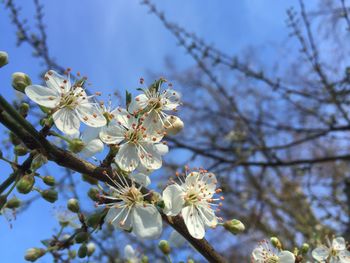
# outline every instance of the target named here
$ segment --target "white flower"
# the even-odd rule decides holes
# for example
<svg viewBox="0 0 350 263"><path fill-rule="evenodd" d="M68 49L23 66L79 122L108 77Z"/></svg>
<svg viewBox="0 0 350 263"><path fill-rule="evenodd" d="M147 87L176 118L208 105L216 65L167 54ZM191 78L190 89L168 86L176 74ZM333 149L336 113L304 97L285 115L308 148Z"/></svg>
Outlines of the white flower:
<svg viewBox="0 0 350 263"><path fill-rule="evenodd" d="M129 106L129 111L134 114L143 113L144 120L144 124L152 129L152 132L162 130L166 124L166 118L168 115L163 111L175 111L180 104L180 94L172 89L167 89L163 91L159 91L161 83L163 83L159 80L159 86L150 88L146 90L144 90L144 94L140 94L133 99ZM170 122L168 126L172 126Z"/></svg>
<svg viewBox="0 0 350 263"><path fill-rule="evenodd" d="M131 173L130 175L129 173L129 178L133 180L137 183L145 187L147 187L151 182L151 181L149 177L149 176L143 173Z"/></svg>
<svg viewBox="0 0 350 263"><path fill-rule="evenodd" d="M188 230L192 236L198 239L202 239L205 234L205 227L214 227L218 224L217 219L212 206L221 206L221 204L213 204L213 202L221 199L213 199L214 194L221 191L220 189L216 190L216 185L217 181L215 175L204 170L200 170L199 172L192 172L187 175L184 181L181 180L181 185L177 184L176 183L168 186L163 192L163 199L165 204L164 213L169 216L175 216L181 212Z"/></svg>
<svg viewBox="0 0 350 263"><path fill-rule="evenodd" d="M139 256L139 254L134 250L132 246L128 244L124 248L124 256L127 261L127 263L137 263L141 262Z"/></svg>
<svg viewBox="0 0 350 263"><path fill-rule="evenodd" d="M345 241L343 237L338 237L334 239L333 240L331 245L328 239L328 247L324 245L322 245L316 248L312 251L312 255L314 259L318 262L341 263L350 263L350 253L346 248L346 246Z"/></svg>
<svg viewBox="0 0 350 263"><path fill-rule="evenodd" d="M158 238L162 231L162 218L156 207L152 204L145 202L144 197L146 196L141 193L140 188L136 188L133 182L130 186L125 178L115 173L118 177L120 183L113 181L116 186L110 186L113 195L108 196L102 195L108 202L106 206L110 208L106 216L105 220L117 228L119 228L131 231L140 238L149 239Z"/></svg>
<svg viewBox="0 0 350 263"><path fill-rule="evenodd" d="M26 95L33 101L42 106L53 110L53 119L55 124L58 129L67 134L73 134L79 132L80 121L91 127L100 127L106 125L106 120L105 118L96 104L89 101L92 96L88 97L86 93L82 87L74 86L71 85L69 78L65 78L54 71L50 70L45 75L45 79L47 87L45 87L38 85L32 85L25 88Z"/></svg>
<svg viewBox="0 0 350 263"><path fill-rule="evenodd" d="M252 263L293 263L295 262L295 258L294 254L289 251L283 250L285 251L278 251L270 246L269 242L265 240L264 240L260 242L258 247L253 250L251 258Z"/></svg>
<svg viewBox="0 0 350 263"><path fill-rule="evenodd" d="M99 135L100 129L98 128L87 127L80 135L76 134L72 135L73 139L73 144L76 143L77 147L76 152L87 158L91 157L97 154L98 153L103 151L104 147L104 143L100 140Z"/></svg>
<svg viewBox="0 0 350 263"><path fill-rule="evenodd" d="M149 127L133 116L124 109L119 108L117 113L107 127L101 130L100 137L102 141L108 144L120 144L119 150L115 158L116 162L121 169L127 171L134 171L138 166L140 164L146 168L151 170L160 168L162 164L162 160L161 156L168 152L168 146L161 143L159 143L164 134L160 132L153 134L149 132Z"/></svg>

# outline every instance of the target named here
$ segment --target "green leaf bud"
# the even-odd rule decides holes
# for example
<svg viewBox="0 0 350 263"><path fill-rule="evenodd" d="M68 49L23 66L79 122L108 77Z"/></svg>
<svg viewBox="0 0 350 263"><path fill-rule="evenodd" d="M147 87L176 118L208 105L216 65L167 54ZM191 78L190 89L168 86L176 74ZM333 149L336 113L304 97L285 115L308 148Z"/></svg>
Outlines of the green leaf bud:
<svg viewBox="0 0 350 263"><path fill-rule="evenodd" d="M30 107L29 104L25 103L22 103L19 108L19 112L23 117L27 117Z"/></svg>
<svg viewBox="0 0 350 263"><path fill-rule="evenodd" d="M32 189L34 185L35 181L35 179L33 175L31 174L26 174L20 179L16 186L18 192L24 194L25 194L29 193Z"/></svg>
<svg viewBox="0 0 350 263"><path fill-rule="evenodd" d="M28 150L25 146L21 145L16 145L14 148L14 153L19 156L23 156L27 154L28 152Z"/></svg>
<svg viewBox="0 0 350 263"><path fill-rule="evenodd" d="M86 245L85 243L81 245L78 251L78 256L79 258L83 258L87 256L87 250L88 250Z"/></svg>
<svg viewBox="0 0 350 263"><path fill-rule="evenodd" d="M45 176L43 177L43 181L46 185L50 186L54 186L55 184L55 178L52 176Z"/></svg>
<svg viewBox="0 0 350 263"><path fill-rule="evenodd" d="M167 255L170 254L171 250L170 246L168 242L169 241L164 240L161 240L158 245L159 249L161 250L163 254Z"/></svg>
<svg viewBox="0 0 350 263"><path fill-rule="evenodd" d="M68 200L67 204L67 208L71 211L75 213L78 213L80 210L80 208L78 200L74 198L72 198Z"/></svg>
<svg viewBox="0 0 350 263"><path fill-rule="evenodd" d="M304 243L301 248L301 253L303 254L307 254L309 250L309 244L305 243Z"/></svg>
<svg viewBox="0 0 350 263"><path fill-rule="evenodd" d="M98 201L99 199L99 190L95 188L90 188L88 192L88 195L90 198L91 199L94 201Z"/></svg>
<svg viewBox="0 0 350 263"><path fill-rule="evenodd" d="M8 64L9 63L8 58L8 54L6 52L2 51L0 51L0 68Z"/></svg>
<svg viewBox="0 0 350 263"><path fill-rule="evenodd" d="M224 228L230 232L235 235L240 233L244 231L245 229L245 228L244 224L240 221L236 219L232 219L232 220L227 221L223 224Z"/></svg>
<svg viewBox="0 0 350 263"><path fill-rule="evenodd" d="M45 255L46 251L44 249L38 248L31 248L27 250L25 256L25 260L33 262L35 261L44 255Z"/></svg>
<svg viewBox="0 0 350 263"><path fill-rule="evenodd" d="M56 202L58 198L58 194L57 191L56 191L52 189L48 189L46 190L45 190L41 192L41 196L47 201L51 203L52 203Z"/></svg>
<svg viewBox="0 0 350 263"><path fill-rule="evenodd" d="M75 239L76 243L81 243L86 242L89 238L89 233L85 232L80 232L76 234Z"/></svg>
<svg viewBox="0 0 350 263"><path fill-rule="evenodd" d="M278 249L282 249L282 244L278 238L276 237L271 237L270 239L271 243L274 247Z"/></svg>
<svg viewBox="0 0 350 263"><path fill-rule="evenodd" d="M30 85L32 84L30 77L26 74L21 72L16 72L12 74L12 84L13 88L20 92L24 93L25 88Z"/></svg>

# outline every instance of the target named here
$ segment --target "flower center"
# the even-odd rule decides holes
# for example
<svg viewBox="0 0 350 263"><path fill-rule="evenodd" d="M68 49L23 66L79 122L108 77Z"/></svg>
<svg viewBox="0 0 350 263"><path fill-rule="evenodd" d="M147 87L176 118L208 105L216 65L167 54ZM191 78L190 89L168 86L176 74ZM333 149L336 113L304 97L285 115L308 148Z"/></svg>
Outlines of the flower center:
<svg viewBox="0 0 350 263"><path fill-rule="evenodd" d="M62 95L60 103L60 107L67 107L71 109L73 109L79 104L79 100L82 99L87 99L84 96L82 88L80 92L74 92L74 87L72 87L70 91L67 93Z"/></svg>
<svg viewBox="0 0 350 263"><path fill-rule="evenodd" d="M162 107L162 101L161 103L160 98L151 98L149 101L149 105L152 109L157 110L161 109Z"/></svg>
<svg viewBox="0 0 350 263"><path fill-rule="evenodd" d="M266 261L264 262L269 263L278 263L280 261L278 257L275 255L271 255L273 256L268 257Z"/></svg>
<svg viewBox="0 0 350 263"><path fill-rule="evenodd" d="M143 196L141 192L134 186L131 186L128 191L122 194L121 197L128 207L129 206L133 206L135 203L139 203L143 201Z"/></svg>
<svg viewBox="0 0 350 263"><path fill-rule="evenodd" d="M330 256L332 257L336 257L338 255L338 251L332 248L330 252Z"/></svg>

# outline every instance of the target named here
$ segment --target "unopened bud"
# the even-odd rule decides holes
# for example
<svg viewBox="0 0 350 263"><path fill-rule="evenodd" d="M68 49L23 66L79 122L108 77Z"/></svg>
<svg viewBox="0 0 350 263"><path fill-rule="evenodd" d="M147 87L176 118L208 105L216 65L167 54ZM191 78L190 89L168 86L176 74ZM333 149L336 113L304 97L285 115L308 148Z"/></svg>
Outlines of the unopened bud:
<svg viewBox="0 0 350 263"><path fill-rule="evenodd" d="M98 201L99 199L99 190L95 188L90 188L88 192L88 196L94 201Z"/></svg>
<svg viewBox="0 0 350 263"><path fill-rule="evenodd" d="M8 64L8 54L6 52L2 51L0 51L0 68Z"/></svg>
<svg viewBox="0 0 350 263"><path fill-rule="evenodd" d="M303 254L307 254L309 250L309 244L305 243L304 243L301 248L301 253Z"/></svg>
<svg viewBox="0 0 350 263"><path fill-rule="evenodd" d="M90 227L94 228L94 229L98 227L100 225L102 216L101 213L97 212L98 213L95 213L89 216L87 220L87 225Z"/></svg>
<svg viewBox="0 0 350 263"><path fill-rule="evenodd" d="M231 219L233 220L227 221L223 224L224 228L233 234L238 234L244 231L245 229L245 228L244 224L240 221L236 219Z"/></svg>
<svg viewBox="0 0 350 263"><path fill-rule="evenodd" d="M78 213L80 210L80 208L78 200L74 198L72 198L68 200L67 204L67 208L71 211L75 213Z"/></svg>
<svg viewBox="0 0 350 263"><path fill-rule="evenodd" d="M30 108L29 104L25 103L22 103L19 108L19 113L24 117L26 117L28 115L29 109Z"/></svg>
<svg viewBox="0 0 350 263"><path fill-rule="evenodd" d="M27 250L25 256L25 260L33 262L35 261L44 255L45 255L46 251L44 249L36 248L31 248Z"/></svg>
<svg viewBox="0 0 350 263"><path fill-rule="evenodd" d="M81 243L86 242L89 238L89 233L85 232L79 232L75 237L76 244L77 243Z"/></svg>
<svg viewBox="0 0 350 263"><path fill-rule="evenodd" d="M91 242L87 244L87 256L89 257L95 252L96 248L95 244Z"/></svg>
<svg viewBox="0 0 350 263"><path fill-rule="evenodd" d="M27 154L28 152L28 150L25 146L21 145L16 145L14 148L14 153L19 156L23 156Z"/></svg>
<svg viewBox="0 0 350 263"><path fill-rule="evenodd" d="M163 254L167 255L170 254L171 249L169 244L168 241L164 240L161 240L158 245L159 249L161 250Z"/></svg>
<svg viewBox="0 0 350 263"><path fill-rule="evenodd" d="M270 239L271 243L275 248L282 249L282 244L278 238L276 237L271 237Z"/></svg>
<svg viewBox="0 0 350 263"><path fill-rule="evenodd" d="M26 87L32 84L30 77L26 74L21 72L16 72L12 74L12 84L13 88L23 93Z"/></svg>
<svg viewBox="0 0 350 263"><path fill-rule="evenodd" d="M6 206L7 208L11 209L15 209L19 207L21 203L21 201L16 197L15 197L11 198L11 199L7 201Z"/></svg>
<svg viewBox="0 0 350 263"><path fill-rule="evenodd" d="M184 125L183 121L179 118L175 116L171 115L169 116L167 116L164 121L164 127L167 134L171 135L175 135L179 133L184 127Z"/></svg>
<svg viewBox="0 0 350 263"><path fill-rule="evenodd" d="M96 185L98 182L98 180L94 178L93 177L86 174L82 174L82 180L92 185Z"/></svg>
<svg viewBox="0 0 350 263"><path fill-rule="evenodd" d="M20 179L16 186L18 192L24 194L25 194L29 193L32 189L34 185L35 181L34 176L31 174L26 174Z"/></svg>
<svg viewBox="0 0 350 263"><path fill-rule="evenodd" d="M50 186L54 186L55 184L55 178L52 176L45 176L43 177L43 181L46 185Z"/></svg>
<svg viewBox="0 0 350 263"><path fill-rule="evenodd" d="M141 262L142 263L149 263L149 260L147 256L145 254L143 257L142 255Z"/></svg>
<svg viewBox="0 0 350 263"><path fill-rule="evenodd" d="M58 194L57 191L56 191L52 189L47 189L49 190L45 190L41 192L41 196L47 201L51 203L52 203L56 202L58 198Z"/></svg>
<svg viewBox="0 0 350 263"><path fill-rule="evenodd" d="M83 141L79 139L74 139L72 140L71 140L68 147L70 151L72 151L74 153L78 153L82 151L85 145Z"/></svg>
<svg viewBox="0 0 350 263"><path fill-rule="evenodd" d="M78 252L78 256L79 258L83 258L87 256L87 249L88 251L86 244L82 244L79 249Z"/></svg>

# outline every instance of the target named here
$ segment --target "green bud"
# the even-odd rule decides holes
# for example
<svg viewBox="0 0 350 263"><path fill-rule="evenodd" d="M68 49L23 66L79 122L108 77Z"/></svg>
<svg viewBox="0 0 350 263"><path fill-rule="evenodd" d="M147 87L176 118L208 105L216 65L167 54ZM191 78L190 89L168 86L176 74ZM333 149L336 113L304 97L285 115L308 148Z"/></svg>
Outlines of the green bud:
<svg viewBox="0 0 350 263"><path fill-rule="evenodd" d="M188 263L194 263L196 262L192 259L188 259L187 262Z"/></svg>
<svg viewBox="0 0 350 263"><path fill-rule="evenodd" d="M158 245L159 249L161 250L163 254L167 255L170 254L171 249L169 244L168 241L164 240L161 240Z"/></svg>
<svg viewBox="0 0 350 263"><path fill-rule="evenodd" d="M36 248L31 248L27 250L25 256L25 260L33 262L35 261L44 255L45 255L46 251L44 249Z"/></svg>
<svg viewBox="0 0 350 263"><path fill-rule="evenodd" d="M9 60L8 62L8 54L6 52L2 51L0 51L0 68L8 64Z"/></svg>
<svg viewBox="0 0 350 263"><path fill-rule="evenodd" d="M98 182L98 180L94 178L93 177L86 174L82 174L82 180L92 185L96 185Z"/></svg>
<svg viewBox="0 0 350 263"><path fill-rule="evenodd" d="M26 74L21 72L16 72L12 74L12 84L13 88L20 92L24 93L25 88L30 85L32 84L30 77Z"/></svg>
<svg viewBox="0 0 350 263"><path fill-rule="evenodd" d="M16 186L18 192L24 194L25 194L29 193L32 189L34 185L35 181L35 179L33 175L31 174L26 174L20 179Z"/></svg>
<svg viewBox="0 0 350 263"><path fill-rule="evenodd" d="M10 132L9 137L12 144L16 146L17 144L18 146L21 142L21 141L14 133Z"/></svg>
<svg viewBox="0 0 350 263"><path fill-rule="evenodd" d="M29 104L25 103L22 103L19 108L19 113L24 117L26 117L28 115L29 109L29 107L30 109Z"/></svg>
<svg viewBox="0 0 350 263"><path fill-rule="evenodd" d="M85 232L79 232L75 237L76 244L77 243L81 243L86 242L89 238L89 233Z"/></svg>
<svg viewBox="0 0 350 263"><path fill-rule="evenodd" d="M91 199L94 201L98 201L99 199L99 190L95 188L90 188L88 192L88 195L90 198Z"/></svg>
<svg viewBox="0 0 350 263"><path fill-rule="evenodd" d="M301 248L301 253L303 254L307 254L309 250L309 244L305 243L304 243Z"/></svg>
<svg viewBox="0 0 350 263"><path fill-rule="evenodd" d="M58 194L57 191L56 191L52 189L47 189L49 190L45 190L41 192L41 196L47 201L51 203L52 203L56 202L58 198Z"/></svg>
<svg viewBox="0 0 350 263"><path fill-rule="evenodd" d="M233 220L227 221L223 224L224 228L230 232L235 235L240 233L244 231L245 229L245 228L244 224L240 221L236 219L231 219Z"/></svg>
<svg viewBox="0 0 350 263"><path fill-rule="evenodd" d="M0 208L1 210L6 203L7 201L7 195L0 195Z"/></svg>
<svg viewBox="0 0 350 263"><path fill-rule="evenodd" d="M69 258L71 259L75 259L77 254L76 250L69 250L68 253Z"/></svg>
<svg viewBox="0 0 350 263"><path fill-rule="evenodd" d="M85 145L83 141L79 139L72 139L70 142L68 147L70 151L72 151L74 153L78 153L82 151Z"/></svg>
<svg viewBox="0 0 350 263"><path fill-rule="evenodd" d="M80 208L78 200L74 198L72 198L68 200L67 204L67 208L71 211L75 213L78 213L80 210Z"/></svg>
<svg viewBox="0 0 350 263"><path fill-rule="evenodd" d="M27 154L28 153L28 149L25 146L21 145L16 145L14 149L14 153L19 156L23 156Z"/></svg>
<svg viewBox="0 0 350 263"><path fill-rule="evenodd" d="M96 213L95 213L91 215L87 218L87 225L90 227L94 228L94 229L98 227L101 222L102 216L102 214L98 212Z"/></svg>
<svg viewBox="0 0 350 263"><path fill-rule="evenodd" d="M55 178L52 176L45 176L43 177L43 181L46 185L50 186L54 186L55 184Z"/></svg>
<svg viewBox="0 0 350 263"><path fill-rule="evenodd" d="M79 249L78 252L78 256L79 258L83 258L87 256L87 249L88 251L86 244L82 244Z"/></svg>
<svg viewBox="0 0 350 263"><path fill-rule="evenodd" d="M8 202L7 200L6 206L7 208L12 209L18 208L21 204L21 201L16 197L11 198Z"/></svg>
<svg viewBox="0 0 350 263"><path fill-rule="evenodd" d="M143 257L142 255L141 262L142 263L149 263L149 260L147 256L145 254Z"/></svg>
<svg viewBox="0 0 350 263"><path fill-rule="evenodd" d="M271 243L275 248L282 249L282 244L278 238L276 237L271 237L270 239Z"/></svg>
<svg viewBox="0 0 350 263"><path fill-rule="evenodd" d="M91 242L87 244L87 256L89 257L95 252L96 248L95 244Z"/></svg>

